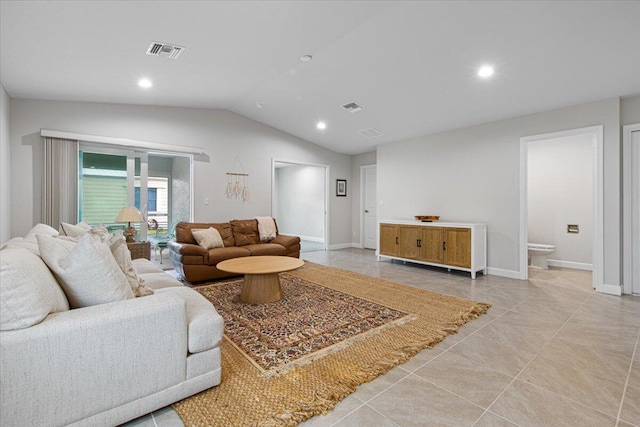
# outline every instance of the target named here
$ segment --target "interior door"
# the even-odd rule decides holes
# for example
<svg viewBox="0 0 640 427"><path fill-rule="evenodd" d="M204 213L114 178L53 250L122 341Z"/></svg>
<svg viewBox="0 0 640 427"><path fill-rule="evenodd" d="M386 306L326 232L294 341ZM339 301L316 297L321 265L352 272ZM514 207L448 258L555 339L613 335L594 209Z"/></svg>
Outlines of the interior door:
<svg viewBox="0 0 640 427"><path fill-rule="evenodd" d="M377 220L376 187L376 166L364 166L364 176L363 183L364 187L363 192L363 206L364 210L363 214L364 222L364 248L371 249L376 249L377 245Z"/></svg>

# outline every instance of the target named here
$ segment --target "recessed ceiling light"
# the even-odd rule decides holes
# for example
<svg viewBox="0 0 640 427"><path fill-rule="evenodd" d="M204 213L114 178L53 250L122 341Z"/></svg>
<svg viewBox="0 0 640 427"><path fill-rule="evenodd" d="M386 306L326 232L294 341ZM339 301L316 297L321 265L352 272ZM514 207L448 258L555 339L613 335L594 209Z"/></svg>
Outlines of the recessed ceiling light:
<svg viewBox="0 0 640 427"><path fill-rule="evenodd" d="M485 78L487 78L493 75L494 73L494 69L493 67L489 65L485 65L485 66L480 67L478 71L478 76Z"/></svg>
<svg viewBox="0 0 640 427"><path fill-rule="evenodd" d="M317 126L318 129L322 130L326 129L326 123L321 121L319 122L318 122L316 126Z"/></svg>
<svg viewBox="0 0 640 427"><path fill-rule="evenodd" d="M304 55L299 58L301 62L310 62L312 59L312 55Z"/></svg>
<svg viewBox="0 0 640 427"><path fill-rule="evenodd" d="M265 105L261 102L256 102L255 104L258 109L262 109L264 106Z"/></svg>
<svg viewBox="0 0 640 427"><path fill-rule="evenodd" d="M144 78L140 80L139 79L138 85L143 88L149 88L153 86L153 83L149 80L145 78Z"/></svg>

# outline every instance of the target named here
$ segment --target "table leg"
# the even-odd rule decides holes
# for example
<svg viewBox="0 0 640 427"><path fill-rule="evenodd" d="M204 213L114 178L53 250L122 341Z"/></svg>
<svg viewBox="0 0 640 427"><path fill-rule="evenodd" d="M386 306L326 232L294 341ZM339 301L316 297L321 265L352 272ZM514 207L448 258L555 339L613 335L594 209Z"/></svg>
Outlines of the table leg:
<svg viewBox="0 0 640 427"><path fill-rule="evenodd" d="M242 286L240 297L241 301L251 304L262 304L277 301L283 298L278 273L274 273L272 274L246 274L244 277L244 282Z"/></svg>

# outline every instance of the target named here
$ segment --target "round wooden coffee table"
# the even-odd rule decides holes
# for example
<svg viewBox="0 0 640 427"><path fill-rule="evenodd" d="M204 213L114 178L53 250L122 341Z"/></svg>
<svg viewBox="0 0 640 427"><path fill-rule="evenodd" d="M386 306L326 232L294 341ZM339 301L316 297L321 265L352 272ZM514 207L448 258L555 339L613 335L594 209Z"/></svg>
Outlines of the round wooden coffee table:
<svg viewBox="0 0 640 427"><path fill-rule="evenodd" d="M286 256L250 256L231 259L220 262L215 266L220 270L231 273L244 274L244 281L241 291L240 297L241 301L251 304L261 304L278 301L282 298L282 292L278 273L296 269L304 265L304 261L299 259Z"/></svg>

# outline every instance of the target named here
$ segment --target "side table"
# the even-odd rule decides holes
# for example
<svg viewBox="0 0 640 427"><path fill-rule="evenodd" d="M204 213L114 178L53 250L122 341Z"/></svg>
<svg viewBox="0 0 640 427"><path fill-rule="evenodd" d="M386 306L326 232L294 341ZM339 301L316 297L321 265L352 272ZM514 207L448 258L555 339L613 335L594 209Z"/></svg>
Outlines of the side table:
<svg viewBox="0 0 640 427"><path fill-rule="evenodd" d="M139 242L127 243L128 248L130 251L132 259L145 258L149 260L150 258L150 243L145 241L146 242Z"/></svg>

